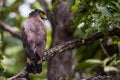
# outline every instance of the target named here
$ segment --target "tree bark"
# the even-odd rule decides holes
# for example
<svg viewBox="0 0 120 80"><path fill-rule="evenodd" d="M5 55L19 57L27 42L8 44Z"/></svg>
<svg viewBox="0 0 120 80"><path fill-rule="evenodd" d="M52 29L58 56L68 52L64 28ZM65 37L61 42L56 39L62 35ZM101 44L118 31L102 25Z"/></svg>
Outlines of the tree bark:
<svg viewBox="0 0 120 80"><path fill-rule="evenodd" d="M67 5L66 3L61 1L61 2L58 3L54 10L51 21L52 25L52 31L53 29L52 38L52 42L51 47L52 47L58 44L66 41L74 39L73 38L73 33L72 35L73 31L71 29L71 27L70 27L73 21L73 16L70 12L70 11L67 10ZM59 54L52 58L48 61L48 80L59 80L61 78L66 78L70 77L71 72L72 68L72 50L68 50L64 52L63 51L64 55L63 54Z"/></svg>

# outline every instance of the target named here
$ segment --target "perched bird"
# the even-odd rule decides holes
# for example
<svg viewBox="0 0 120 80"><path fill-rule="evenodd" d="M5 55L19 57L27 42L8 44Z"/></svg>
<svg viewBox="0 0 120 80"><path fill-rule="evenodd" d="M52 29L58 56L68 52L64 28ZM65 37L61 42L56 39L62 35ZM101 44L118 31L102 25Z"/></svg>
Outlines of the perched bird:
<svg viewBox="0 0 120 80"><path fill-rule="evenodd" d="M43 53L45 49L46 43L46 32L44 23L44 19L46 19L46 16L44 12L38 9L35 10L30 13L28 18L24 23L22 27L22 33L23 45L25 49L27 56L27 65L26 70L30 73L40 73L42 70L42 59Z"/></svg>

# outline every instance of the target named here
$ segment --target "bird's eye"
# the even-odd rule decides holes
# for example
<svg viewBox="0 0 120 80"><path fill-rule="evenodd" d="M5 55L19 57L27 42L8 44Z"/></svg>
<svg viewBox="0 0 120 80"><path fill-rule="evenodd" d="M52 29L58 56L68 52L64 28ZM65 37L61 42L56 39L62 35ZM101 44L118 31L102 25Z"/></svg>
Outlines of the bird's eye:
<svg viewBox="0 0 120 80"><path fill-rule="evenodd" d="M43 19L47 19L46 15L44 13L40 13L40 17Z"/></svg>

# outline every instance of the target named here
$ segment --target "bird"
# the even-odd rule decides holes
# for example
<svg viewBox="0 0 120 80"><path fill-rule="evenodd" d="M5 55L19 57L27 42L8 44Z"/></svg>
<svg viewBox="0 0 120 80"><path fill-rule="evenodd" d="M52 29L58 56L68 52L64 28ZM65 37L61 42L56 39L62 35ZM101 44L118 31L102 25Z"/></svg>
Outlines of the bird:
<svg viewBox="0 0 120 80"><path fill-rule="evenodd" d="M33 74L37 73L41 73L42 71L42 60L43 54L45 50L46 42L46 32L45 27L44 20L47 19L47 18L44 11L43 11L39 9L35 9L35 10L29 13L29 16L27 20L23 23L22 30L22 38L23 44L27 57L27 62L26 71L29 73L33 73Z"/></svg>

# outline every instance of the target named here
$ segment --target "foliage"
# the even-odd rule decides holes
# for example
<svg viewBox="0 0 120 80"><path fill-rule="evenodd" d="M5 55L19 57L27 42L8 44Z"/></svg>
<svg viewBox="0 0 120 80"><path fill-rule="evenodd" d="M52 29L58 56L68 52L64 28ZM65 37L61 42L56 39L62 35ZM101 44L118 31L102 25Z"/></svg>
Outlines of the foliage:
<svg viewBox="0 0 120 80"><path fill-rule="evenodd" d="M84 69L88 67L92 67L93 66L98 65L102 67L103 67L104 71L107 72L113 72L111 71L116 72L120 71L119 70L118 71L120 62L119 58L120 60L120 56L118 56L114 55L114 56L103 59L105 60L95 59L88 59L81 63L76 66L76 70L78 70L80 67L80 69Z"/></svg>
<svg viewBox="0 0 120 80"><path fill-rule="evenodd" d="M75 0L73 5L69 8L71 9L73 13L77 13L77 15L75 15L74 24L73 23L73 28L75 28L75 36L77 37L86 38L87 36L93 34L91 33L100 32L104 32L102 33L107 34L108 29L111 28L115 27L119 27L119 25L117 24L120 20L119 17L120 17L119 13L120 9L119 7L120 5L118 1L112 0L108 1L104 0L98 1L94 0L88 1L90 0ZM79 6L76 5L80 4L79 5Z"/></svg>
<svg viewBox="0 0 120 80"><path fill-rule="evenodd" d="M76 49L77 54L76 55L77 61L80 63L76 65L75 71L78 71L82 69L87 73L91 75L95 73L95 72L90 71L96 66L97 69L96 72L100 70L98 69L102 69L99 73L103 71L106 72L116 71L115 72L119 71L119 66L118 68L119 62L118 54L117 56L113 54L117 54L120 52L118 51L117 53L113 51L114 52L109 52L109 48L108 47L112 46L118 45L120 40L120 39L116 37L112 37L109 39L108 34L108 30L113 28L115 27L119 27L120 19L120 13L119 15L120 9L120 5L119 0L98 0L100 1L94 0L72 0L72 3L68 6L70 6L69 8L72 12L74 15L74 22L72 26L73 29L75 30L74 35L75 38L79 38L84 39L89 36L95 33L100 32L104 33L106 36L106 37L103 42L103 48L100 43L102 41L97 41L91 44L84 46L81 47ZM107 53L110 57L104 54L104 50L102 49L104 48ZM113 41L109 42L109 40L111 39ZM119 48L118 46L117 48Z"/></svg>

